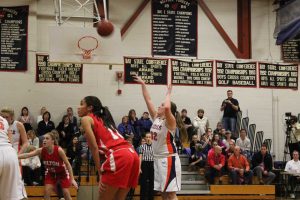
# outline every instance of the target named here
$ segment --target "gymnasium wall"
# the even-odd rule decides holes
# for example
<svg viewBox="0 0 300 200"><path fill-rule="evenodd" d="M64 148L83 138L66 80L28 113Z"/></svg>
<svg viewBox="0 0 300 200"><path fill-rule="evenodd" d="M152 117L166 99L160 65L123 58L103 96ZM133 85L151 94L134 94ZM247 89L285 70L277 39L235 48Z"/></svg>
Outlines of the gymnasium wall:
<svg viewBox="0 0 300 200"><path fill-rule="evenodd" d="M75 110L84 96L89 95L94 95L99 97L104 105L109 106L117 123L121 122L121 117L127 114L129 109L134 108L139 117L146 108L141 93L139 85L125 85L121 82L122 95L117 95L118 84L115 80L115 72L123 69L123 65L113 65L111 69L106 65L84 65L83 72L83 84L35 83L35 53L47 53L49 49L49 43L48 26L56 25L54 12L53 1L45 0L2 0L0 6L30 5L28 48L28 72L0 72L1 81L0 88L2 92L0 96L0 106L9 106L14 108L17 116L23 106L28 106L33 115L38 115L40 108L45 105L52 114L54 123L58 124L67 107L72 106ZM250 122L257 124L257 130L265 131L265 137L273 140L273 151L276 155L276 160L281 160L283 156L284 140L284 112L300 113L300 109L297 104L300 100L299 91L276 89L209 87L173 86L172 100L177 103L178 109L186 108L190 117L196 116L196 111L200 108L205 109L205 114L210 120L211 127L214 128L222 116L220 109L221 102L226 98L226 90L233 89L234 97L238 99L244 116L249 116ZM252 0L252 61L280 62L280 48L275 45L275 41L272 36L275 22L275 13L272 6L272 0ZM199 6L198 11L198 59L205 59L231 60L243 61L235 57L203 12ZM125 56L151 56L151 10L149 4L132 25L123 37L123 51ZM206 0L207 5L236 44L237 38L236 0ZM115 25L121 28L143 0L110 0L110 18ZM149 86L149 91L155 104L159 105L164 99L166 91L166 86ZM68 21L64 26L72 26L91 27L92 23L88 21L83 22L77 19Z"/></svg>

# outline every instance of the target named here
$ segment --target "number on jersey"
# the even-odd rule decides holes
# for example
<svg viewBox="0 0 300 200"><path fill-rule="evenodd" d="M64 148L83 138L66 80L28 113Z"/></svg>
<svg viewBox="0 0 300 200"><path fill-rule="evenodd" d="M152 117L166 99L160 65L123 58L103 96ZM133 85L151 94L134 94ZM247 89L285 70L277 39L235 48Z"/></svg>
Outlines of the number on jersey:
<svg viewBox="0 0 300 200"><path fill-rule="evenodd" d="M119 134L117 130L115 132L109 128L108 129L113 139L116 140L122 138L124 137L120 134Z"/></svg>
<svg viewBox="0 0 300 200"><path fill-rule="evenodd" d="M157 141L157 133L155 132L151 132L151 136L152 140Z"/></svg>

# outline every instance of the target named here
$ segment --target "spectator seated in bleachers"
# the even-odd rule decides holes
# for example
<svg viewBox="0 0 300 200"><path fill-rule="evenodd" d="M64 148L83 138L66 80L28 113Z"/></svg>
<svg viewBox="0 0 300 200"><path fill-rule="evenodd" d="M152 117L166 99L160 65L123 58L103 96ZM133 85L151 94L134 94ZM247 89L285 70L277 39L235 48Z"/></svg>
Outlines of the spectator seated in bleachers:
<svg viewBox="0 0 300 200"><path fill-rule="evenodd" d="M220 138L219 134L214 134L213 136L212 143L216 142L218 145L219 146L222 148L222 153L225 155L226 146L225 145L221 139Z"/></svg>
<svg viewBox="0 0 300 200"><path fill-rule="evenodd" d="M214 178L218 176L222 176L224 173L225 160L225 156L222 153L222 149L220 146L216 145L215 144L214 150L213 152L208 154L207 163L208 161L208 168L205 173L205 176L209 184L213 184L214 182Z"/></svg>
<svg viewBox="0 0 300 200"><path fill-rule="evenodd" d="M76 136L74 136L71 143L67 148L66 155L72 167L74 175L78 175L80 170L81 162L81 152L82 148L80 143L78 141L78 137Z"/></svg>
<svg viewBox="0 0 300 200"><path fill-rule="evenodd" d="M264 144L263 144L260 151L254 154L254 155L252 158L252 166L254 174L258 177L260 185L261 184L271 184L274 179L275 179L276 175L271 171L273 167L273 164L272 157L267 151L267 146Z"/></svg>
<svg viewBox="0 0 300 200"><path fill-rule="evenodd" d="M228 162L228 168L232 183L233 184L252 184L252 179L253 173L250 169L250 166L245 156L241 154L241 150L239 146L235 146L234 153L234 154L229 157Z"/></svg>
<svg viewBox="0 0 300 200"><path fill-rule="evenodd" d="M285 171L295 175L294 175L289 176L289 182L291 187L290 198L295 198L296 188L297 184L300 184L300 176L298 176L295 174L299 174L300 173L300 169L299 152L296 150L295 149L292 153L293 159L287 162L286 166L285 167Z"/></svg>
<svg viewBox="0 0 300 200"><path fill-rule="evenodd" d="M251 146L250 139L247 137L246 136L247 134L245 129L241 129L240 132L240 136L236 141L236 145L240 147L242 151L242 154L246 156L248 160L251 160Z"/></svg>
<svg viewBox="0 0 300 200"><path fill-rule="evenodd" d="M26 132L28 132L28 131L33 129L33 123L34 121L33 116L31 116L27 107L23 107L21 110L21 113L19 117L18 116L18 121L22 123L23 123L23 124L25 128Z"/></svg>
<svg viewBox="0 0 300 200"><path fill-rule="evenodd" d="M191 170L195 167L197 167L204 168L206 163L206 155L202 153L203 147L201 143L198 139L198 137L197 135L193 135L192 140L191 144L190 142L190 146L191 154L189 160L190 165L189 170Z"/></svg>
<svg viewBox="0 0 300 200"><path fill-rule="evenodd" d="M29 186L35 185L39 185L40 184L41 166L40 158L37 156L35 156L33 157L21 160L21 162L23 174L24 183ZM27 153L34 151L36 148L35 146L31 145L27 147L26 152Z"/></svg>
<svg viewBox="0 0 300 200"><path fill-rule="evenodd" d="M133 129L131 125L128 120L129 120L128 117L129 116L124 116L122 117L122 121L118 126L118 130L121 135L122 135L125 139L126 135L130 135L133 134Z"/></svg>
<svg viewBox="0 0 300 200"><path fill-rule="evenodd" d="M149 113L148 112L144 112L143 115L138 122L140 125L141 137L145 137L146 133L150 132L151 126L152 126L152 122L149 117Z"/></svg>
<svg viewBox="0 0 300 200"><path fill-rule="evenodd" d="M225 131L225 139L223 139L223 143L226 147L225 152L229 150L228 149L230 148L230 142L234 142L234 143L236 142L232 139L231 135L231 132L229 131Z"/></svg>
<svg viewBox="0 0 300 200"><path fill-rule="evenodd" d="M64 115L61 122L59 124L56 129L58 131L60 139L59 141L59 145L63 148L67 148L71 143L74 136L74 128L70 121L69 117L66 115Z"/></svg>
<svg viewBox="0 0 300 200"><path fill-rule="evenodd" d="M187 111L186 109L182 109L181 112L181 118L188 135L188 141L192 141L192 137L194 134L194 128L192 124L191 120L187 115Z"/></svg>
<svg viewBox="0 0 300 200"><path fill-rule="evenodd" d="M139 146L141 138L141 134L140 125L138 118L136 116L136 111L134 109L130 109L128 115L128 124L130 124L132 128L132 132L134 137L132 138L134 147L137 148Z"/></svg>
<svg viewBox="0 0 300 200"><path fill-rule="evenodd" d="M200 138L203 133L205 133L209 126L209 122L207 117L204 116L204 111L203 109L199 109L197 112L197 116L194 118L193 123L194 128L197 130L198 137Z"/></svg>
<svg viewBox="0 0 300 200"><path fill-rule="evenodd" d="M47 112L44 112L42 117L43 119L38 124L37 134L40 140L40 144L43 139L43 137L46 133L51 132L54 128L55 130L55 125L53 121L51 121L51 116L50 112L46 111Z"/></svg>
<svg viewBox="0 0 300 200"><path fill-rule="evenodd" d="M35 148L39 148L40 147L39 143L39 139L40 138L36 137L36 134L34 130L29 130L27 133L28 140L29 144L35 147Z"/></svg>

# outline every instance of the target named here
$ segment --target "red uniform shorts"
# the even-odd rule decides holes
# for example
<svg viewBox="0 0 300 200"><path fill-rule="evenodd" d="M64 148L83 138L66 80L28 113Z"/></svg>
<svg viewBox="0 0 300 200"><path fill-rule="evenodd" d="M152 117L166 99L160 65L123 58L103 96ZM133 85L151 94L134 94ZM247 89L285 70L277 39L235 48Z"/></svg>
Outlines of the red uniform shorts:
<svg viewBox="0 0 300 200"><path fill-rule="evenodd" d="M102 172L102 176L101 179L102 183L107 184L107 185L119 188L132 188L136 187L138 183L139 173L139 161L140 163L137 153L131 148L123 148L115 151L107 155L106 161L102 164L101 168Z"/></svg>
<svg viewBox="0 0 300 200"><path fill-rule="evenodd" d="M48 184L56 186L57 183L60 182L62 188L69 188L71 186L71 182L70 178L68 174L61 175L57 175L49 173L46 173L45 178L44 185Z"/></svg>

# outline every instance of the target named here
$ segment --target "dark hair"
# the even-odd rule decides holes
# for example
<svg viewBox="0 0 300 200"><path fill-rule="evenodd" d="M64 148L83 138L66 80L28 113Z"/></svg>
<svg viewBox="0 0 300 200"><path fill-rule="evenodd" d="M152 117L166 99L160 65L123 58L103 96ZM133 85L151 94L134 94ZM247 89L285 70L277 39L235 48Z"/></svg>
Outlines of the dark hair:
<svg viewBox="0 0 300 200"><path fill-rule="evenodd" d="M261 148L264 147L268 150L268 148L266 144L264 142L261 147Z"/></svg>
<svg viewBox="0 0 300 200"><path fill-rule="evenodd" d="M136 111L134 109L130 109L128 115L129 121L134 120L136 120L132 118L134 117L131 116L133 112L136 114Z"/></svg>
<svg viewBox="0 0 300 200"><path fill-rule="evenodd" d="M49 111L45 111L47 112L44 112L42 117L44 121L44 117L47 113L49 116L49 122L51 118L51 115Z"/></svg>
<svg viewBox="0 0 300 200"><path fill-rule="evenodd" d="M204 113L204 109L198 109L197 113Z"/></svg>
<svg viewBox="0 0 300 200"><path fill-rule="evenodd" d="M187 109L182 109L181 112L186 112L187 114Z"/></svg>
<svg viewBox="0 0 300 200"><path fill-rule="evenodd" d="M115 123L111 114L107 106L104 107L101 102L97 97L93 96L86 96L84 99L87 105L88 106L92 106L92 113L99 118L103 120L104 125L108 128L117 129Z"/></svg>
<svg viewBox="0 0 300 200"><path fill-rule="evenodd" d="M29 111L27 107L23 107L21 110L21 116L23 116L23 110L25 110L26 108L27 112L29 112ZM30 113L28 113L28 114L29 114Z"/></svg>
<svg viewBox="0 0 300 200"><path fill-rule="evenodd" d="M245 132L247 136L247 132L246 129L240 129L240 134L242 131L246 131Z"/></svg>
<svg viewBox="0 0 300 200"><path fill-rule="evenodd" d="M62 121L60 121L64 123L65 118L69 118L68 115L64 115L62 118Z"/></svg>
<svg viewBox="0 0 300 200"><path fill-rule="evenodd" d="M227 92L232 92L232 90L227 90Z"/></svg>

